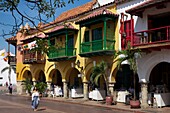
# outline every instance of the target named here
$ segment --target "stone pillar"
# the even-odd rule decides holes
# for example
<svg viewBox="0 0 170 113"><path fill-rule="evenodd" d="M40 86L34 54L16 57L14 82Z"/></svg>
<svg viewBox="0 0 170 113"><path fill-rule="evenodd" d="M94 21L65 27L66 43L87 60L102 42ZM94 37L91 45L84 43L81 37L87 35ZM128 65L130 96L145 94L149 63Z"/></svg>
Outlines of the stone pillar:
<svg viewBox="0 0 170 113"><path fill-rule="evenodd" d="M65 80L63 83L64 84L63 88L64 92L63 90L64 96L64 98L68 98L68 84Z"/></svg>
<svg viewBox="0 0 170 113"><path fill-rule="evenodd" d="M142 103L141 104L141 108L147 108L149 106L148 103L148 83L146 82L141 82L141 94L142 98L141 96Z"/></svg>
<svg viewBox="0 0 170 113"><path fill-rule="evenodd" d="M84 96L84 100L88 100L88 84L89 83L85 82L83 84L83 90Z"/></svg>
<svg viewBox="0 0 170 113"><path fill-rule="evenodd" d="M33 81L33 86L37 85L36 84L36 81Z"/></svg>
<svg viewBox="0 0 170 113"><path fill-rule="evenodd" d="M50 95L51 87L51 81L48 81L47 83L47 87L48 93L47 91L48 97L52 96Z"/></svg>
<svg viewBox="0 0 170 113"><path fill-rule="evenodd" d="M117 94L114 90L114 88L115 82L109 82L109 90L110 94L113 96L113 102L116 102L117 96Z"/></svg>
<svg viewBox="0 0 170 113"><path fill-rule="evenodd" d="M113 94L114 96L114 85L115 83L110 82L109 85L109 90L112 96Z"/></svg>
<svg viewBox="0 0 170 113"><path fill-rule="evenodd" d="M17 94L21 95L22 94L24 93L24 87L22 83L22 81L17 81Z"/></svg>
<svg viewBox="0 0 170 113"><path fill-rule="evenodd" d="M48 81L47 84L47 89L50 90L51 88L51 81Z"/></svg>

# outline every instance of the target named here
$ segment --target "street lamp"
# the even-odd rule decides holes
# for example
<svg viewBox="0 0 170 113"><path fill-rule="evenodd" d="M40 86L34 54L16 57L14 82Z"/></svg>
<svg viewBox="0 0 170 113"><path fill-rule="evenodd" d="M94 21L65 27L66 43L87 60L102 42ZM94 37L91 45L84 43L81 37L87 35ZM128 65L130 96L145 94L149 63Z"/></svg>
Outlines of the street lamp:
<svg viewBox="0 0 170 113"><path fill-rule="evenodd" d="M76 63L71 63L71 67L74 68L75 66L76 64L77 66L77 67L81 69L82 70L83 70L83 66L80 66L80 61L78 59Z"/></svg>

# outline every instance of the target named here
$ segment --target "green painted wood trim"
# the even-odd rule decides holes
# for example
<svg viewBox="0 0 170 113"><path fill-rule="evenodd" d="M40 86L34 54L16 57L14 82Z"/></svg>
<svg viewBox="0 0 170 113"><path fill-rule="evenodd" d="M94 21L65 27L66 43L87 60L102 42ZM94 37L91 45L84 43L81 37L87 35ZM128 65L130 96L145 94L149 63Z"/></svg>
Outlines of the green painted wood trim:
<svg viewBox="0 0 170 113"><path fill-rule="evenodd" d="M48 39L47 43L48 41L48 46L52 45L51 44L50 41L50 37L49 35Z"/></svg>
<svg viewBox="0 0 170 113"><path fill-rule="evenodd" d="M108 20L104 19L104 50L106 50L106 32L107 28L106 30L107 25L107 21Z"/></svg>
<svg viewBox="0 0 170 113"><path fill-rule="evenodd" d="M80 24L79 29L80 33L79 40L79 53L81 53L81 26Z"/></svg>
<svg viewBox="0 0 170 113"><path fill-rule="evenodd" d="M66 53L65 51L67 57L68 49L68 30L66 30L66 45L65 43Z"/></svg>

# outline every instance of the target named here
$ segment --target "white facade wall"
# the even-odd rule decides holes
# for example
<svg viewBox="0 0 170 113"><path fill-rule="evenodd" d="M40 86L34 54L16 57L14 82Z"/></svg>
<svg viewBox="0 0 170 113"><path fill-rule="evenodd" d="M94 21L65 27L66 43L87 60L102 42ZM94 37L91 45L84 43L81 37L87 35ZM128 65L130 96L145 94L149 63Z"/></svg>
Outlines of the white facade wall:
<svg viewBox="0 0 170 113"><path fill-rule="evenodd" d="M9 66L8 62L4 61L3 57L4 58L3 56L0 56L0 77L3 79L0 79L0 84L2 84L4 86L6 83L7 81L9 85L8 72L8 70L4 71L6 72L1 73L1 70L6 67ZM11 76L11 83L14 85L16 85L17 81L16 83L16 75L12 69Z"/></svg>
<svg viewBox="0 0 170 113"><path fill-rule="evenodd" d="M98 0L98 2L100 5L101 6L102 6L109 3L113 2L115 0Z"/></svg>
<svg viewBox="0 0 170 113"><path fill-rule="evenodd" d="M117 12L119 15L118 26L120 26L121 13L123 13L129 16L128 17L123 19L126 20L130 20L131 18L130 14L127 14L125 11L130 9L138 5L143 3L145 0L135 0L128 2L126 4L126 2L122 4L118 4L117 7ZM134 25L135 31L134 32L141 30L145 30L147 26L148 25L144 24L146 20L144 19L142 19L136 16L133 16L134 21ZM119 50L121 50L121 38L119 38ZM120 33L119 36L120 37L121 37Z"/></svg>
<svg viewBox="0 0 170 113"><path fill-rule="evenodd" d="M167 50L155 51L154 51L149 54L143 54L142 57L137 60L138 66L138 70L139 82L144 82L149 81L150 74L152 70L155 66L161 62L169 62L170 64L170 50L166 49ZM154 15L170 11L170 3L169 3L165 5L167 6L167 8L161 9L157 9L154 7L147 9L143 12L143 17L141 18L142 17L133 16L134 22L134 32L136 32L144 30L148 30L148 20L147 16L150 15ZM132 8L133 7L142 3L147 0L135 0L133 1L121 4L117 6L117 10L118 14L121 14L122 12L128 15L127 21L131 19L130 15L125 12L127 10ZM119 47L121 50L121 41L118 41L120 42ZM119 15L119 21L120 21L121 15L120 17ZM119 22L118 23L120 27L120 22ZM119 38L120 40L122 39L121 38ZM119 36L120 37L120 33Z"/></svg>
<svg viewBox="0 0 170 113"><path fill-rule="evenodd" d="M162 62L165 62L170 63L170 50L166 49L162 49L161 51L153 51L152 53L148 54L143 54L141 58L138 59L138 74L139 76L140 74L139 79L141 82L144 81L149 81L149 79L152 69L158 64Z"/></svg>

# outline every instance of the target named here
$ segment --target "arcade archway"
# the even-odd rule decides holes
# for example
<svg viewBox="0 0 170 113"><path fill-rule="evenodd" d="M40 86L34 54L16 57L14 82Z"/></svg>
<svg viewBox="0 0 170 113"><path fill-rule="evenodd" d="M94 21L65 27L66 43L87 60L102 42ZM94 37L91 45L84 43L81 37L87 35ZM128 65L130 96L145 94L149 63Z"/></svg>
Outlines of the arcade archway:
<svg viewBox="0 0 170 113"><path fill-rule="evenodd" d="M170 91L170 69L169 71L170 67L170 63L164 62L162 62L158 64L152 69L149 79L149 92L161 92L159 93L163 92L167 92Z"/></svg>

